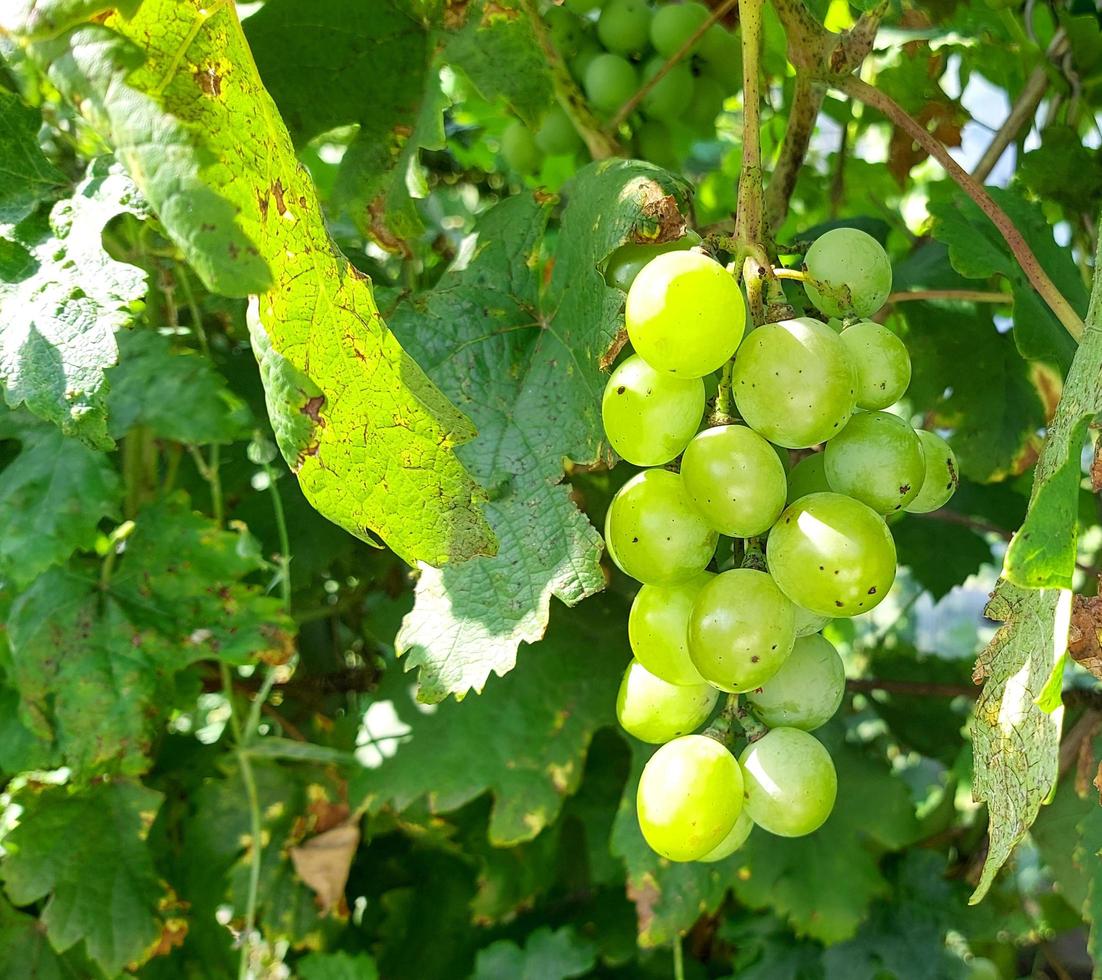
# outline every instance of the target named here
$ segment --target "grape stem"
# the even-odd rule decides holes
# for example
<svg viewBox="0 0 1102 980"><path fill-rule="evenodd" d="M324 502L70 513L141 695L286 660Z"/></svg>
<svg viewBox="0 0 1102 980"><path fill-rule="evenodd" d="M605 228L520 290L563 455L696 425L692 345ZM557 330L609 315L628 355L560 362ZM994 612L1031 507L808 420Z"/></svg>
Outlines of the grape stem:
<svg viewBox="0 0 1102 980"><path fill-rule="evenodd" d="M759 538L749 538L744 540L744 546L743 557L741 563L741 568L748 568L760 571L765 571L766 567L765 554Z"/></svg>
<svg viewBox="0 0 1102 980"><path fill-rule="evenodd" d="M712 738L730 748L740 733L749 742L757 741L768 732L768 728L755 719L742 702L739 694L728 694L723 707L719 714L702 734Z"/></svg>
<svg viewBox="0 0 1102 980"><path fill-rule="evenodd" d="M556 99L585 143L592 159L599 160L619 155L620 149L615 138L602 130L585 97L572 77L561 55L554 44L534 0L520 0L520 5L529 19L533 34L548 66Z"/></svg>
<svg viewBox="0 0 1102 980"><path fill-rule="evenodd" d="M709 28L735 7L739 0L724 0L665 62L653 76L645 81L640 87L616 112L604 127L607 134L615 134L627 118L638 106L650 91L675 67L690 53L692 49Z"/></svg>

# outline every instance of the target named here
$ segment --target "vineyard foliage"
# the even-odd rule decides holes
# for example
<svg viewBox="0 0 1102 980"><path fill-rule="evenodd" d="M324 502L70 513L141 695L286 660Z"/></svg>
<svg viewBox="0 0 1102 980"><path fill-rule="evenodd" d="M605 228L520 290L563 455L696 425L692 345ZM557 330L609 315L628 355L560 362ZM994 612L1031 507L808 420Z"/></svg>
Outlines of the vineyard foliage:
<svg viewBox="0 0 1102 980"><path fill-rule="evenodd" d="M647 9L643 0L262 0L8 0L0 12L0 977L566 979L571 977L907 980L1102 976L1102 606L1102 273L1096 273L1102 193L1102 15L1084 1L707 0L694 23L716 25L698 50L655 34L625 48L632 84L608 108L589 69L616 40L601 8ZM712 863L671 863L647 847L635 813L639 776L654 750L616 724L635 584L610 561L600 532L615 492L641 470L615 453L602 426L602 391L627 349L619 249L700 236L700 246L742 275L751 320L778 306L808 317L835 300L798 281L809 243L841 225L871 234L892 259L891 295L875 316L910 350L911 384L891 412L947 438L960 472L956 496L930 513L890 515L900 570L875 610L825 626L848 678L840 710L816 733L837 768L837 805L815 833L790 840L756 828L738 851ZM706 382L707 411L723 412L724 394ZM743 552L721 537L720 563Z"/></svg>

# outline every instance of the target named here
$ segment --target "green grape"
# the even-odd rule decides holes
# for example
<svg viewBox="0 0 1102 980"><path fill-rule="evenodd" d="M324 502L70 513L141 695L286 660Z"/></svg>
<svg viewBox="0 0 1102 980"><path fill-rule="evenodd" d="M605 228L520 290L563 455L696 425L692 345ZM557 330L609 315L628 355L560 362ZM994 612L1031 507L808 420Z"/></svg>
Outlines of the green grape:
<svg viewBox="0 0 1102 980"><path fill-rule="evenodd" d="M590 65L597 57L604 53L604 49L595 42L586 40L579 51L569 62L569 68L572 76L578 84L584 87L587 72Z"/></svg>
<svg viewBox="0 0 1102 980"><path fill-rule="evenodd" d="M717 80L707 75L699 75L694 81L693 98L688 110L687 122L694 130L713 136L717 116L722 111L726 96L724 88Z"/></svg>
<svg viewBox="0 0 1102 980"><path fill-rule="evenodd" d="M583 15L600 8L605 5L606 0L564 0L564 6L578 15Z"/></svg>
<svg viewBox="0 0 1102 980"><path fill-rule="evenodd" d="M778 671L759 688L746 694L746 699L755 715L770 728L788 727L811 731L825 724L837 711L843 699L845 687L845 672L843 662L834 647L819 634L797 638L791 654Z"/></svg>
<svg viewBox="0 0 1102 980"><path fill-rule="evenodd" d="M698 252L671 252L656 257L639 272L628 293L625 310L626 329L635 351L656 368L686 377L701 377L718 369L732 356L742 339L745 326L746 307L739 286L732 275L716 261Z"/></svg>
<svg viewBox="0 0 1102 980"><path fill-rule="evenodd" d="M833 617L817 614L796 605L795 631L797 638L819 633Z"/></svg>
<svg viewBox="0 0 1102 980"><path fill-rule="evenodd" d="M739 758L745 783L745 806L754 823L773 834L786 837L796 837L812 833L824 823L832 811L837 793L837 775L829 753L814 736L796 728L780 727L771 730L759 740L748 745Z"/></svg>
<svg viewBox="0 0 1102 980"><path fill-rule="evenodd" d="M702 4L694 2L688 2L677 4L669 4L658 9L650 23L650 36L651 44L664 61L678 51L710 16L710 10Z"/></svg>
<svg viewBox="0 0 1102 980"><path fill-rule="evenodd" d="M505 129L501 138L501 149L503 158L510 169L521 175L530 175L539 170L542 162L542 154L532 134L526 125L518 120L514 120Z"/></svg>
<svg viewBox="0 0 1102 980"><path fill-rule="evenodd" d="M754 824L744 807L731 830L721 843L698 860L709 863L719 861L729 856L741 847L748 837L753 828Z"/></svg>
<svg viewBox="0 0 1102 980"><path fill-rule="evenodd" d="M644 0L610 0L603 9L597 25L598 38L607 50L622 55L637 55L643 52L648 46L652 12Z"/></svg>
<svg viewBox="0 0 1102 980"><path fill-rule="evenodd" d="M657 255L672 251L686 251L701 243L701 237L690 229L679 239L659 244L642 244L630 243L619 247L606 260L604 274L605 279L608 284L626 293L640 270Z"/></svg>
<svg viewBox="0 0 1102 980"><path fill-rule="evenodd" d="M551 39L556 49L564 59L568 60L577 54L586 35L586 24L578 15L561 6L551 6L543 16L548 28Z"/></svg>
<svg viewBox="0 0 1102 980"><path fill-rule="evenodd" d="M704 73L718 81L727 95L739 89L742 84L742 60L741 45L739 39L720 24L713 24L705 33L698 47L700 65Z"/></svg>
<svg viewBox="0 0 1102 980"><path fill-rule="evenodd" d="M650 673L637 660L633 660L625 672L618 693L616 705L617 719L624 730L644 742L659 744L692 732L706 720L715 706L720 692L706 682L688 686L671 684Z"/></svg>
<svg viewBox="0 0 1102 980"><path fill-rule="evenodd" d="M680 164L670 129L666 124L655 119L647 119L635 127L635 152L638 157L665 169L675 171L679 169Z"/></svg>
<svg viewBox="0 0 1102 980"><path fill-rule="evenodd" d="M923 450L919 438L908 423L894 415L883 412L864 412L854 415L842 431L828 442L824 452L826 477L833 491L856 498L881 514L899 511L918 495L925 473Z"/></svg>
<svg viewBox="0 0 1102 980"><path fill-rule="evenodd" d="M795 637L795 608L767 573L748 568L738 568L719 574L704 586L693 605L688 623L688 647L693 663L705 680L722 690L733 693L750 690L761 685L778 670L792 650Z"/></svg>
<svg viewBox="0 0 1102 980"><path fill-rule="evenodd" d="M808 296L818 309L829 316L869 316L883 306L891 290L892 274L890 261L882 246L868 234L853 228L836 228L822 234L812 245L805 256L804 264L809 276L831 288L821 291L808 283L806 289Z"/></svg>
<svg viewBox="0 0 1102 980"><path fill-rule="evenodd" d="M845 346L838 335L825 324L810 318L798 318L762 326L750 332L736 355L732 373L733 392L740 415L748 424L771 442L789 448L806 448L827 440L839 432L848 420L855 407L856 375Z"/></svg>
<svg viewBox="0 0 1102 980"><path fill-rule="evenodd" d="M945 440L929 430L917 430L924 457L924 475L919 492L906 506L905 510L911 513L926 513L942 507L955 493L959 483L959 477L955 453Z"/></svg>
<svg viewBox="0 0 1102 980"><path fill-rule="evenodd" d="M642 99L642 108L644 113L654 119L666 122L673 122L682 119L693 97L694 83L692 74L688 66L684 62L671 69ZM643 71L644 80L650 80L664 65L665 59L657 57L647 62Z"/></svg>
<svg viewBox="0 0 1102 980"><path fill-rule="evenodd" d="M796 604L813 613L835 617L850 617L873 609L889 591L896 575L896 552L893 539L883 519L863 503L838 493L816 493L803 498L786 509L772 529L767 541L768 567L778 586Z"/></svg>
<svg viewBox="0 0 1102 980"><path fill-rule="evenodd" d="M680 475L662 469L651 469L638 474L621 487L611 502L606 519L606 539L613 559L624 573L646 584L672 584L693 578L704 570L714 554L718 537L699 514L684 488Z"/></svg>
<svg viewBox="0 0 1102 980"><path fill-rule="evenodd" d="M681 466L681 475L688 493L710 525L723 534L734 537L750 537L762 534L770 528L784 508L787 489L785 471L772 445L746 426L727 425L710 428L696 435L685 450Z"/></svg>
<svg viewBox="0 0 1102 980"><path fill-rule="evenodd" d="M562 155L573 154L581 149L584 144L569 117L562 108L556 105L551 108L543 118L539 129L535 135L535 143L547 155Z"/></svg>
<svg viewBox="0 0 1102 980"><path fill-rule="evenodd" d="M705 683L689 656L688 646L688 620L693 603L705 585L714 577L714 573L704 572L698 576L674 585L644 585L637 594L631 607L628 620L629 641L636 659L654 675L672 684L691 685Z"/></svg>
<svg viewBox="0 0 1102 980"><path fill-rule="evenodd" d="M705 395L703 382L699 378L683 379L656 370L635 354L622 362L611 374L605 388L602 403L602 416L605 432L613 448L624 459L638 466L652 466L667 463L681 453L697 431L704 409Z"/></svg>
<svg viewBox="0 0 1102 980"><path fill-rule="evenodd" d="M906 347L901 339L885 327L872 321L860 321L843 330L841 337L849 352L857 373L857 405L862 408L875 410L884 409L898 401L906 391L911 377L911 363Z"/></svg>
<svg viewBox="0 0 1102 980"><path fill-rule="evenodd" d="M831 488L827 480L825 472L825 455L820 452L805 457L796 464L788 475L787 482L787 503L791 504L797 500L812 493L830 492Z"/></svg>
<svg viewBox="0 0 1102 980"><path fill-rule="evenodd" d="M588 99L595 109L607 113L612 113L628 101L638 88L638 76L632 64L618 54L604 53L593 58L586 69L584 79L584 88Z"/></svg>
<svg viewBox="0 0 1102 980"><path fill-rule="evenodd" d="M655 852L673 861L697 861L717 848L732 830L741 812L743 803L743 781L741 769L733 755L717 741L705 735L686 735L669 742L657 750L644 767L637 791L637 815L644 838Z"/></svg>

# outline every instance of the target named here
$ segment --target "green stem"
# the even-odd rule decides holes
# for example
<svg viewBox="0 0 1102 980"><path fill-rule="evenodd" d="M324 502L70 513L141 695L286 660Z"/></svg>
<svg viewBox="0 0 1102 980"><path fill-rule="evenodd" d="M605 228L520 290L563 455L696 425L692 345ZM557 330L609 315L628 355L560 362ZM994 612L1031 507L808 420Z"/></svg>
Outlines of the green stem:
<svg viewBox="0 0 1102 980"><path fill-rule="evenodd" d="M680 935L674 937L672 945L674 970L674 980L684 980L684 968L682 942Z"/></svg>

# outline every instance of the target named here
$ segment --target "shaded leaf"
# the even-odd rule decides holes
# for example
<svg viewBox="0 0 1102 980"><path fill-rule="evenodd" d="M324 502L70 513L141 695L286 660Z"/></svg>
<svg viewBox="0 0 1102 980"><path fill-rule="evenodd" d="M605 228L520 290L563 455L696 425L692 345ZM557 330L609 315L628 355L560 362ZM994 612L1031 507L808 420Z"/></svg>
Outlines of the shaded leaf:
<svg viewBox="0 0 1102 980"><path fill-rule="evenodd" d="M157 946L164 924L160 913L167 890L156 874L144 839L162 801L162 795L135 782L123 781L99 783L75 794L66 786L30 786L15 797L23 809L18 825L5 837L6 854L0 869L8 896L16 906L46 900L41 919L54 949L63 952L82 940L89 955L109 976L119 973L128 964L145 962Z"/></svg>
<svg viewBox="0 0 1102 980"><path fill-rule="evenodd" d="M556 241L556 256L550 287L541 295L540 240L551 202L518 194L495 207L479 222L477 243L465 265L444 275L435 289L401 304L392 318L396 331L452 399L471 414L480 428L479 439L460 451L463 460L491 493L486 512L500 542L499 556L438 571L423 569L417 585L417 601L395 641L409 668L420 667L421 698L430 701L482 688L491 672L501 675L513 668L519 643L537 641L545 629L552 595L571 605L603 587L599 536L571 500L563 479L562 460L591 463L602 455L603 436L599 406L604 380L599 361L617 338L623 295L605 284L598 268L607 255L632 234L655 236L665 222L681 222L677 207L686 188L662 172L641 162L606 161L581 170L569 194Z"/></svg>
<svg viewBox="0 0 1102 980"><path fill-rule="evenodd" d="M97 448L108 448L113 444L106 431L105 410L106 383L104 372L118 361L115 332L130 324L147 287L144 270L113 260L104 249L101 236L105 224L120 213L142 214L143 207L133 182L105 157L91 163L85 178L75 189L72 197L55 204L49 215L31 215L13 232L13 241L0 241L0 377L7 403L13 407L24 404L29 410Z"/></svg>
<svg viewBox="0 0 1102 980"><path fill-rule="evenodd" d="M376 980L378 972L372 957L364 953L350 954L342 952L332 953L313 953L298 961L295 965L296 975L303 980Z"/></svg>
<svg viewBox="0 0 1102 980"><path fill-rule="evenodd" d="M0 976L30 980L76 980L78 974L55 953L48 942L46 930L38 919L13 908L6 899L0 896Z"/></svg>
<svg viewBox="0 0 1102 980"><path fill-rule="evenodd" d="M583 975L594 967L596 960L596 945L592 940L581 937L569 926L555 931L544 925L526 937L523 947L509 940L499 940L478 953L472 980L565 980Z"/></svg>
<svg viewBox="0 0 1102 980"><path fill-rule="evenodd" d="M909 515L891 528L896 544L899 564L909 567L918 583L929 592L935 600L944 596L956 585L964 583L968 576L977 572L983 564L993 562L991 547L982 535L967 527Z"/></svg>
<svg viewBox="0 0 1102 980"><path fill-rule="evenodd" d="M44 155L38 144L38 132L42 118L38 111L28 106L15 94L0 89L0 234L9 236L13 228L34 211L39 203L60 196L61 189L68 183L64 175Z"/></svg>

